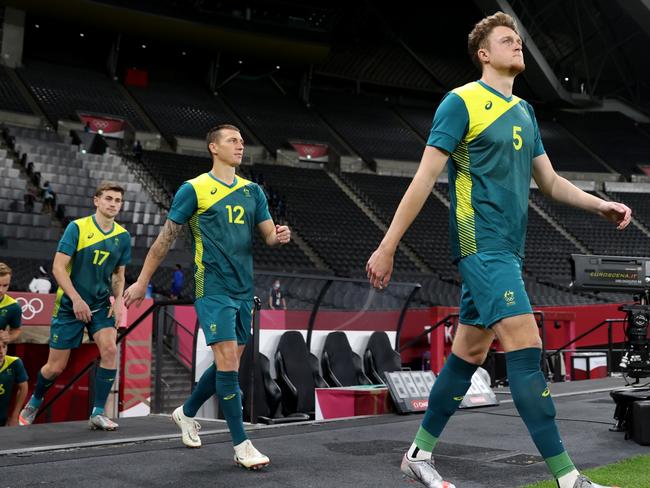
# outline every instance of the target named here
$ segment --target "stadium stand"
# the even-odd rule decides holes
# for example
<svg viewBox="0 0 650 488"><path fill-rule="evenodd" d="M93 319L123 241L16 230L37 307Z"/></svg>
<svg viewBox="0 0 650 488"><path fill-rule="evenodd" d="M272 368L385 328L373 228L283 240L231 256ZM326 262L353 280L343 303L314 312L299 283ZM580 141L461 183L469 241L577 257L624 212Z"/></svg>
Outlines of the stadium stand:
<svg viewBox="0 0 650 488"><path fill-rule="evenodd" d="M0 110L4 110L22 113L31 113L29 106L9 75L9 68L0 65Z"/></svg>
<svg viewBox="0 0 650 488"><path fill-rule="evenodd" d="M140 116L130 100L125 98L114 82L101 73L86 69L69 67L31 60L26 60L24 68L17 71L29 88L51 122L55 127L59 120L79 121L77 111L88 111L93 113L123 117L137 130L148 130L147 126Z"/></svg>
<svg viewBox="0 0 650 488"><path fill-rule="evenodd" d="M623 232L617 231L614 225L595 215L587 213L571 207L560 204L543 197L539 191L531 189L531 196L532 200L582 243L592 254L634 256L642 256L648 253L648 237L638 228L632 224Z"/></svg>
<svg viewBox="0 0 650 488"><path fill-rule="evenodd" d="M421 212L405 235L404 240L431 268L444 277L451 278L457 273L451 261L448 239L448 225L449 211L442 202L432 195L425 204ZM358 173L344 173L344 179L363 196L365 200L377 213L385 223L389 224L398 205L411 180L404 177L392 177Z"/></svg>
<svg viewBox="0 0 650 488"><path fill-rule="evenodd" d="M421 157L423 148L423 141L380 99L375 97L318 91L314 91L313 95L314 105L322 115L342 136L365 161L370 162L378 158L409 161L419 161Z"/></svg>
<svg viewBox="0 0 650 488"><path fill-rule="evenodd" d="M348 154L348 152L332 133L316 113L299 100L293 93L297 93L297 86L290 86L285 94L281 92L282 87L274 80L267 78L250 80L239 78L228 83L222 90L225 98L242 119L273 155L277 150L291 148L288 140L298 140L325 143L336 150L337 154Z"/></svg>
<svg viewBox="0 0 650 488"><path fill-rule="evenodd" d="M287 204L287 217L294 227L300 230L301 236L338 275L345 276L363 275L369 251L381 241L382 233L357 205L352 202L324 171L313 169L307 169L260 164L255 164L252 169L256 175L262 175L267 186L273 188L282 195ZM396 269L406 271L416 271L415 267L405 255L398 251L395 262Z"/></svg>
<svg viewBox="0 0 650 488"><path fill-rule="evenodd" d="M576 113L560 112L558 116L559 121L563 125L617 172L627 176L640 173L639 164L648 164L648 154L650 154L650 137L639 129L638 124L618 112L592 112Z"/></svg>
<svg viewBox="0 0 650 488"><path fill-rule="evenodd" d="M145 110L155 124L166 137L178 136L204 139L208 128L216 125L217 121L232 121L232 116L219 97L212 95L200 84L189 81L179 82L153 81L145 88L130 86L128 90ZM250 136L246 131L246 127L240 127L244 140L250 140Z"/></svg>

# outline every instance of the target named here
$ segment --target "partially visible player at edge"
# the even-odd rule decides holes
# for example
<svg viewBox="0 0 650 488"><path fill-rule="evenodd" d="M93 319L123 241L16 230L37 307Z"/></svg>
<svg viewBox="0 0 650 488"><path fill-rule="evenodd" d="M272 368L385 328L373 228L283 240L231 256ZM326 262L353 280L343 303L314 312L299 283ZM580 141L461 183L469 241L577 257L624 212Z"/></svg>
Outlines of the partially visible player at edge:
<svg viewBox="0 0 650 488"><path fill-rule="evenodd" d="M253 263L252 248L255 229L269 247L290 242L290 229L286 226L275 225L270 216L266 196L258 185L237 175L236 170L241 164L244 148L244 141L237 127L225 124L211 128L206 137L207 146L212 160L212 170L182 184L174 197L167 221L149 252L137 281L124 292L126 306L140 302L145 295L146 287L154 272L162 262L185 223L189 223L194 249L195 306L198 318L206 339L214 354L214 363L204 373L188 400L173 412L172 417L182 431L182 442L189 447L201 447L201 441L198 435L199 424L193 419L201 405L216 393L231 434L237 464L248 469L257 469L269 464L269 458L258 451L248 439L243 427L241 398L238 374L241 353L250 336L253 305Z"/></svg>
<svg viewBox="0 0 650 488"><path fill-rule="evenodd" d="M533 110L529 104L512 94L515 77L524 70L522 43L516 24L510 15L499 12L478 22L468 37L469 54L482 71L481 79L453 90L445 96L436 112L431 132L418 169L397 210L384 238L367 263L367 274L372 285L380 289L388 285L392 272L394 254L400 240L423 206L445 164L449 162L450 240L453 256L462 278L459 326L453 342L452 352L431 390L427 410L414 442L402 459L401 469L404 474L430 488L454 488L452 484L443 480L434 466L432 452L449 418L456 410L470 386L472 377L478 366L484 362L490 345L496 336L505 351L509 383L513 400L537 447L560 488L604 488L579 474L564 447L555 420L556 410L540 366L541 342L522 277L522 263L527 222L529 189L531 176L545 195L557 201L597 214L623 229L630 223L631 210L623 204L604 200L582 191L555 172L544 150Z"/></svg>
<svg viewBox="0 0 650 488"><path fill-rule="evenodd" d="M12 269L6 264L0 261L0 340L9 343L15 342L21 334L22 309L18 302L8 294L12 277Z"/></svg>
<svg viewBox="0 0 650 488"><path fill-rule="evenodd" d="M53 264L53 274L59 284L51 323L48 360L39 372L33 394L19 416L20 425L32 424L47 392L67 365L72 350L82 344L84 327L99 349L101 360L96 372L94 406L89 419L90 429L115 430L119 425L107 417L104 410L107 399L115 379L117 365L116 328L120 323L125 281L125 268L131 259L131 239L129 233L114 220L123 204L124 188L115 182L103 182L96 189L94 198L95 214L75 220L68 225L58 245ZM114 298L113 306L110 301L111 291Z"/></svg>

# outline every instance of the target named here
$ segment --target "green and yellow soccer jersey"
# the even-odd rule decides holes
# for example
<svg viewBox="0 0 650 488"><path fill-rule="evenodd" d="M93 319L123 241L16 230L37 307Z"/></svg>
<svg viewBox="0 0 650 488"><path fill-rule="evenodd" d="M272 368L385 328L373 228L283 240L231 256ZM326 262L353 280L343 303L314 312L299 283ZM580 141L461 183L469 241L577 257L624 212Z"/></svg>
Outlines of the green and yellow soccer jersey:
<svg viewBox="0 0 650 488"><path fill-rule="evenodd" d="M225 184L208 172L182 184L174 197L168 218L179 225L188 221L192 236L194 255L195 298L214 295L226 295L232 298L251 299L253 294L253 261L252 250L255 228L259 223L271 219L265 194L257 184L237 176L231 185Z"/></svg>
<svg viewBox="0 0 650 488"><path fill-rule="evenodd" d="M436 112L427 144L450 153L449 165L450 225L450 242L454 260L479 252L492 251L509 251L523 257L527 222L529 189L532 173L532 159L545 153L533 109L529 104L516 96L506 97L482 82L476 81L453 90L446 95Z"/></svg>
<svg viewBox="0 0 650 488"><path fill-rule="evenodd" d="M4 362L0 366L0 419L8 419L8 411L14 385L27 381L28 377L25 368L21 359L17 357L9 356L5 356Z"/></svg>
<svg viewBox="0 0 650 488"><path fill-rule="evenodd" d="M72 257L67 269L75 289L89 306L91 311L106 308L110 305L109 298L112 292L112 274L119 267L128 264L131 258L131 241L129 233L117 223L113 224L112 230L105 232L101 229L93 216L77 219L68 225L59 243L57 251ZM72 301L59 286L57 293L53 316L57 316L61 314L73 314Z"/></svg>
<svg viewBox="0 0 650 488"><path fill-rule="evenodd" d="M19 328L21 325L22 311L20 306L15 299L6 294L5 294L0 301L0 330L3 330L9 327L13 329Z"/></svg>

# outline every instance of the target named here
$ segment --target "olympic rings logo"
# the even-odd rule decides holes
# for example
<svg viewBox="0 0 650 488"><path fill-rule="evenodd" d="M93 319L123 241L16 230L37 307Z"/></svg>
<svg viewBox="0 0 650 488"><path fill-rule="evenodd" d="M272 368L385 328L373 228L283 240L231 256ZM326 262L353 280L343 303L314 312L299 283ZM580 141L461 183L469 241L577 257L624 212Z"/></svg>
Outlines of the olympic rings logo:
<svg viewBox="0 0 650 488"><path fill-rule="evenodd" d="M108 128L109 123L108 121L95 119L93 120L93 124L96 128L101 129L105 129L107 126Z"/></svg>
<svg viewBox="0 0 650 488"><path fill-rule="evenodd" d="M33 298L28 300L23 297L16 298L17 303L21 306L22 315L23 319L28 320L33 319L37 315L43 311L44 306L43 301L39 298Z"/></svg>

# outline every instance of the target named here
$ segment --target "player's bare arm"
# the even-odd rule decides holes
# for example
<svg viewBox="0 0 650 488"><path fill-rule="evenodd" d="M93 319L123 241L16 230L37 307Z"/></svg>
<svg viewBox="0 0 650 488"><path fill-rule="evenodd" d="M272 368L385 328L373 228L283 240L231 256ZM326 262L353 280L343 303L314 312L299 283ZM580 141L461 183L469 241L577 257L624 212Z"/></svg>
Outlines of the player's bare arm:
<svg viewBox="0 0 650 488"><path fill-rule="evenodd" d="M366 266L367 276L372 286L381 289L387 285L392 274L394 254L401 239L419 213L425 202L431 193L434 184L444 167L449 157L449 154L435 147L427 146L424 151L419 167L413 179L403 197L393 218L389 228L381 243L371 256Z"/></svg>
<svg viewBox="0 0 650 488"><path fill-rule="evenodd" d="M115 326L118 327L121 319L121 314L125 281L125 266L119 266L114 271L111 277L111 283L113 295L115 299L114 303L111 306L108 313L108 317L114 316L115 320Z"/></svg>
<svg viewBox="0 0 650 488"><path fill-rule="evenodd" d="M150 249L148 253L137 281L128 288L124 293L125 306L129 307L133 303L138 304L142 302L146 292L146 288L154 273L166 256L182 229L182 225L176 223L169 219L167 219L155 242Z"/></svg>
<svg viewBox="0 0 650 488"><path fill-rule="evenodd" d="M613 223L617 224L617 229L622 230L631 222L631 209L622 203L607 201L583 191L555 172L550 160L545 153L533 159L533 176L540 190L545 196L562 203L597 214Z"/></svg>
<svg viewBox="0 0 650 488"><path fill-rule="evenodd" d="M291 232L288 226L274 224L272 220L267 220L258 224L258 230L261 236L267 245L272 247L287 244L290 240L291 236Z"/></svg>
<svg viewBox="0 0 650 488"><path fill-rule="evenodd" d="M71 256L60 252L56 252L53 264L53 274L57 282L64 292L72 301L74 314L77 319L88 324L91 320L91 311L87 303L84 301L76 290L67 271L67 267L71 260Z"/></svg>

